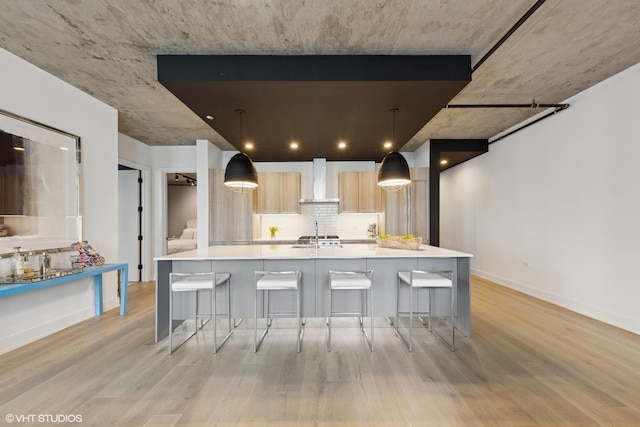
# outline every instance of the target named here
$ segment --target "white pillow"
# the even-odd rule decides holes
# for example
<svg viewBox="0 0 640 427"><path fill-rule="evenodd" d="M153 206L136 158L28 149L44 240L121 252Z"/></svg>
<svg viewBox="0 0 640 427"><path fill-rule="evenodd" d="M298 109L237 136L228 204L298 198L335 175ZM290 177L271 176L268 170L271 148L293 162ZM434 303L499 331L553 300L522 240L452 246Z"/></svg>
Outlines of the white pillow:
<svg viewBox="0 0 640 427"><path fill-rule="evenodd" d="M188 228L184 229L180 237L180 239L184 239L188 240L195 239L196 237L196 229L194 228Z"/></svg>

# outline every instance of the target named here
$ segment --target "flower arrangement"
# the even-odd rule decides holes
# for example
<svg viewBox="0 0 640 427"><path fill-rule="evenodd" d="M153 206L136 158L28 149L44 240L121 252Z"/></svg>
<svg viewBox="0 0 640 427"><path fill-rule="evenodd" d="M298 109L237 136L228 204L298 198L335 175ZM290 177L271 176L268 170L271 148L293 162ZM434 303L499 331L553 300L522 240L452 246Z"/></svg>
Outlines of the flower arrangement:
<svg viewBox="0 0 640 427"><path fill-rule="evenodd" d="M79 241L81 242L76 242L71 245L71 248L75 249L79 254L71 257L72 267L75 268L82 268L92 266L97 266L105 264L105 258L101 256L98 252L89 245L87 241Z"/></svg>
<svg viewBox="0 0 640 427"><path fill-rule="evenodd" d="M277 226L270 226L269 229L271 236L271 238L275 238L276 236L276 234L279 230Z"/></svg>

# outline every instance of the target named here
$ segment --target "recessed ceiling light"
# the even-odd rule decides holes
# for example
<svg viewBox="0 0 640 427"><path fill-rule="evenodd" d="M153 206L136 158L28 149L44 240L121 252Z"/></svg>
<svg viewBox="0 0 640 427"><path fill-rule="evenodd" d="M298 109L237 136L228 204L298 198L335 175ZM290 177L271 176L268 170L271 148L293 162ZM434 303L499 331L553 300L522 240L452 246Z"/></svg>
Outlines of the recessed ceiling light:
<svg viewBox="0 0 640 427"><path fill-rule="evenodd" d="M387 148L391 148L392 147L392 143L389 141L388 141L384 143L383 147L389 149Z"/></svg>
<svg viewBox="0 0 640 427"><path fill-rule="evenodd" d="M250 150L252 150L254 148L254 144L251 142L246 142L244 145L245 149Z"/></svg>
<svg viewBox="0 0 640 427"><path fill-rule="evenodd" d="M444 159L440 161L441 166L442 165L444 165L448 164L448 160Z"/></svg>
<svg viewBox="0 0 640 427"><path fill-rule="evenodd" d="M342 141L341 140L338 144L338 148L341 149L345 149L347 145L346 142Z"/></svg>
<svg viewBox="0 0 640 427"><path fill-rule="evenodd" d="M24 147L14 146L14 148L13 146L14 150L19 151L25 151L25 148Z"/></svg>
<svg viewBox="0 0 640 427"><path fill-rule="evenodd" d="M296 149L300 146L299 145L297 142L291 142L290 144L290 148L295 150Z"/></svg>
<svg viewBox="0 0 640 427"><path fill-rule="evenodd" d="M215 118L211 115L207 115L204 117L208 120L212 120Z"/></svg>

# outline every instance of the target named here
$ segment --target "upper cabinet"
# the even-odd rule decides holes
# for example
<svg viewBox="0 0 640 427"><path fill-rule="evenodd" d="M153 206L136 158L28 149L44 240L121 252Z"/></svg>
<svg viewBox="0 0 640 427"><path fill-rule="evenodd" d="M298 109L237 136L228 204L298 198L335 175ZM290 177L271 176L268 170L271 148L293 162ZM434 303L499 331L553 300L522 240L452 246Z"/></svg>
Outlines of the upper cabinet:
<svg viewBox="0 0 640 427"><path fill-rule="evenodd" d="M385 197L385 233L396 235L404 235L409 233L422 238L424 244L429 244L429 193L428 168L411 168L411 184L407 187L395 192L386 192Z"/></svg>
<svg viewBox="0 0 640 427"><path fill-rule="evenodd" d="M383 212L384 210L382 193L383 191L377 184L377 172L373 171L347 171L338 173L338 181L340 204L340 212L374 213Z"/></svg>
<svg viewBox="0 0 640 427"><path fill-rule="evenodd" d="M211 170L212 184L210 187L211 192L209 197L210 209L210 243L215 244L242 243L249 243L252 239L252 211L253 199L251 193L237 193L229 190L224 184L224 170Z"/></svg>
<svg viewBox="0 0 640 427"><path fill-rule="evenodd" d="M258 187L254 192L254 203L255 213L265 214L299 213L300 200L301 196L301 178L299 172L264 172L258 174Z"/></svg>

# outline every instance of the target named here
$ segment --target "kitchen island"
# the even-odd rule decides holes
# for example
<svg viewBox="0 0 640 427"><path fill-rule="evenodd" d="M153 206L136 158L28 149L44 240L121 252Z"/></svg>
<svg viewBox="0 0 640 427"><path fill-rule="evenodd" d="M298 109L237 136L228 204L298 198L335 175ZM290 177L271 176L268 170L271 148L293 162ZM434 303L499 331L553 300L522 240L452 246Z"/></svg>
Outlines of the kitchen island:
<svg viewBox="0 0 640 427"><path fill-rule="evenodd" d="M401 270L454 270L454 291L456 295L456 327L466 336L471 336L470 289L470 259L472 255L432 246L423 245L417 250L386 248L379 247L375 244L346 244L339 247L293 247L296 245L223 245L173 254L156 258L156 343L169 335L169 273L222 272L231 273L232 317L254 318L255 271L266 270L302 270L302 316L307 317L326 317L328 309L329 287L328 270L373 270L374 304L374 316L395 317L397 272ZM293 294L290 301L272 301L273 310L278 311L278 304L286 310L293 306ZM334 310L341 304L347 306L356 300L355 295L350 301L334 301ZM436 300L435 314L439 314L439 296ZM409 300L401 295L402 301Z"/></svg>

